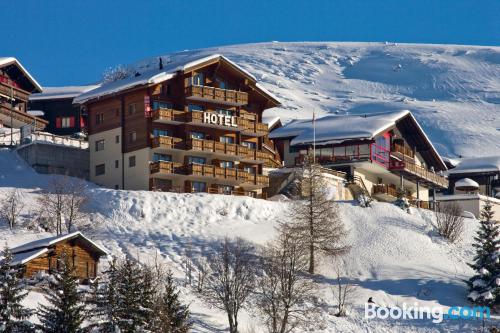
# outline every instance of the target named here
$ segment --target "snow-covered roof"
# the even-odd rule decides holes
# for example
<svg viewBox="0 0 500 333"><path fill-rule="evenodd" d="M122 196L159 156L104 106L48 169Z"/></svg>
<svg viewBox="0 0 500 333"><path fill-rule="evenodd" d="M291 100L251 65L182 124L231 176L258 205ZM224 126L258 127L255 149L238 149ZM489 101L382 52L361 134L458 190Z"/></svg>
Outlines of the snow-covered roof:
<svg viewBox="0 0 500 333"><path fill-rule="evenodd" d="M245 75L256 81L255 77L247 71L236 64L227 58L220 54L214 54L202 57L196 54L185 54L181 57L171 58L163 61L163 67L161 70L157 64L154 68L146 67L145 69L139 68L138 75L107 83L103 83L100 87L86 92L74 98L74 103L82 104L89 100L116 93L120 91L144 85L155 84L165 81L174 77L180 72L184 72L194 67L209 61L217 59L222 59L229 63ZM267 90L261 86L256 84L256 87L269 96L279 102L277 98Z"/></svg>
<svg viewBox="0 0 500 333"><path fill-rule="evenodd" d="M31 94L29 98L32 101L54 99L66 99L73 98L84 93L97 88L100 87L100 83L99 85L72 86L58 87L44 87L42 93Z"/></svg>
<svg viewBox="0 0 500 333"><path fill-rule="evenodd" d="M458 180L455 184L455 188L462 188L466 187L471 188L479 188L479 184L473 180L469 178L465 178Z"/></svg>
<svg viewBox="0 0 500 333"><path fill-rule="evenodd" d="M398 120L411 113L407 110L393 112L375 113L364 115L338 115L326 116L315 120L316 143L332 143L355 139L371 139L380 133L394 126ZM296 120L291 122L283 127L277 129L270 134L270 139L283 138L293 138L290 145L311 144L314 138L312 120L308 119L306 120Z"/></svg>
<svg viewBox="0 0 500 333"><path fill-rule="evenodd" d="M31 75L22 65L16 58L12 57L0 57L0 67L7 65L15 64L31 82L34 86L36 90L42 92L43 90L41 86Z"/></svg>
<svg viewBox="0 0 500 333"><path fill-rule="evenodd" d="M448 171L449 174L473 173L484 172L500 172L500 155L496 156L492 156L480 157L468 158L461 160L459 164L454 168Z"/></svg>
<svg viewBox="0 0 500 333"><path fill-rule="evenodd" d="M88 242L95 248L103 254L107 254L106 250L92 241L88 238L83 235L80 231L76 231L68 234L57 236L50 237L37 240L16 247L11 250L13 254L16 254L37 249L47 248L55 244L65 240L72 239L78 237L82 238Z"/></svg>
<svg viewBox="0 0 500 333"><path fill-rule="evenodd" d="M18 253L17 254L13 254L13 257L11 265L15 266L18 265L22 265L28 262L33 259L34 259L47 252L48 252L48 248L44 247L46 248L36 249L35 249L31 251Z"/></svg>

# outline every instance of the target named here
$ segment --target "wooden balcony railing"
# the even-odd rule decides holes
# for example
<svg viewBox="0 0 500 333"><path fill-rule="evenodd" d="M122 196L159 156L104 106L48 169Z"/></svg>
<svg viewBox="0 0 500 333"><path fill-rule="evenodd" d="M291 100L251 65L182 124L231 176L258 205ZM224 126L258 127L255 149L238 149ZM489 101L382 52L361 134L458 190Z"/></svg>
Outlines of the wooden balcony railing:
<svg viewBox="0 0 500 333"><path fill-rule="evenodd" d="M152 112L152 117L153 121L173 121L184 122L185 120L185 111L163 108L157 108L159 109L154 109Z"/></svg>
<svg viewBox="0 0 500 333"><path fill-rule="evenodd" d="M15 86L13 86L7 82L9 81L5 82L0 81L0 93L3 95L11 97L11 96L16 99L19 99L24 101L28 101L29 95L29 93Z"/></svg>
<svg viewBox="0 0 500 333"><path fill-rule="evenodd" d="M394 170L403 171L416 177L426 181L431 182L444 188L448 188L448 179L443 176L433 172L423 167L417 165L407 160L403 161L391 160L389 168L390 170Z"/></svg>
<svg viewBox="0 0 500 333"><path fill-rule="evenodd" d="M239 91L223 89L213 87L192 85L185 88L186 97L206 100L236 105L244 105L248 104L248 93Z"/></svg>
<svg viewBox="0 0 500 333"><path fill-rule="evenodd" d="M177 174L181 173L182 169L182 164L173 162L161 161L156 161L158 162L154 162L150 163L150 173L153 174L158 173L173 174Z"/></svg>
<svg viewBox="0 0 500 333"><path fill-rule="evenodd" d="M415 154L415 153L410 147L403 145L394 143L391 150L392 152L399 153L406 156L413 158L414 158Z"/></svg>
<svg viewBox="0 0 500 333"><path fill-rule="evenodd" d="M154 148L179 149L183 149L183 140L180 138L173 137L167 136L156 136L158 137L153 137L151 140L151 147Z"/></svg>
<svg viewBox="0 0 500 333"><path fill-rule="evenodd" d="M397 198L399 194L396 186L392 184L391 185L383 184L375 184L372 189L373 195L382 194L384 194L392 197ZM409 190L406 194L405 192L405 196L409 201L416 200L416 199Z"/></svg>

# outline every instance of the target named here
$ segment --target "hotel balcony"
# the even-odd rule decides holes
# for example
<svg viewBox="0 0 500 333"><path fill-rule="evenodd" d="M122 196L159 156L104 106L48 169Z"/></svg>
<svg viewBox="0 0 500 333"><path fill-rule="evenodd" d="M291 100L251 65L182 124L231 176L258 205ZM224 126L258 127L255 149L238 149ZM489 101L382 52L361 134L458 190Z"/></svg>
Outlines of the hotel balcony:
<svg viewBox="0 0 500 333"><path fill-rule="evenodd" d="M192 100L211 102L235 106L242 106L248 104L248 93L239 91L223 89L213 87L205 86L199 86L193 85L185 88L185 94L187 99Z"/></svg>
<svg viewBox="0 0 500 333"><path fill-rule="evenodd" d="M408 160L401 161L397 160L391 160L389 166L389 170L393 171L402 175L406 178L415 182L417 181L430 187L438 187L444 189L448 188L448 179L441 175L431 171Z"/></svg>
<svg viewBox="0 0 500 333"><path fill-rule="evenodd" d="M395 143L394 143L391 148L391 153L397 156L413 158L415 157L415 152L409 147L408 146Z"/></svg>
<svg viewBox="0 0 500 333"><path fill-rule="evenodd" d="M244 117L235 117L236 121L236 127L218 124L208 123L204 121L204 112L189 112L171 109L160 108L152 111L152 118L154 122L158 123L173 124L177 125L178 124L186 123L199 124L207 127L216 128L227 130L234 130L250 136L264 136L268 134L268 128L267 124L257 122Z"/></svg>

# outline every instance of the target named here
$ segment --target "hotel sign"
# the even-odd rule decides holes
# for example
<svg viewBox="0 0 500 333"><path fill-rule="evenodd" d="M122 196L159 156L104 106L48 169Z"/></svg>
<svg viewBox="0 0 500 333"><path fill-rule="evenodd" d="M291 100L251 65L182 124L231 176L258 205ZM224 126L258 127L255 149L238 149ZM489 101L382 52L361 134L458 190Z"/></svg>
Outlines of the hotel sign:
<svg viewBox="0 0 500 333"><path fill-rule="evenodd" d="M237 121L235 116L231 116L209 112L203 112L203 123L225 126L233 127L237 127Z"/></svg>

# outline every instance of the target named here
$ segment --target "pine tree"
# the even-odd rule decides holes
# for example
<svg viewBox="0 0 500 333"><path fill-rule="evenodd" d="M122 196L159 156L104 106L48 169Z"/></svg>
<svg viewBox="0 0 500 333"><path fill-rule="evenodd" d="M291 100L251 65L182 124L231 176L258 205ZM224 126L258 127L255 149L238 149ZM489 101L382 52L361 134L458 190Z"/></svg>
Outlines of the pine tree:
<svg viewBox="0 0 500 333"><path fill-rule="evenodd" d="M58 272L52 275L48 285L44 290L49 305L40 305L38 313L39 319L41 323L40 328L44 333L76 333L83 332L82 326L85 316L85 312L84 293L78 290L78 280L73 274L73 270L65 255L59 259L59 267Z"/></svg>
<svg viewBox="0 0 500 333"><path fill-rule="evenodd" d="M176 287L173 280L172 273L168 271L165 281L165 290L159 297L155 311L155 322L152 331L160 333L184 333L188 332L191 326L190 319L190 313L187 306L182 304L179 298L179 292Z"/></svg>
<svg viewBox="0 0 500 333"><path fill-rule="evenodd" d="M500 227L498 223L493 220L492 204L488 201L483 208L481 215L480 227L475 238L475 243L473 245L476 250L476 255L473 263L468 265L477 272L468 282L470 290L468 297L472 302L479 305L492 307L500 305L500 241L499 237L500 233Z"/></svg>
<svg viewBox="0 0 500 333"><path fill-rule="evenodd" d="M31 316L32 312L28 309L22 306L21 302L28 294L28 292L24 291L24 286L19 278L21 274L20 268L11 267L13 257L10 249L6 246L3 251L2 256L3 257L0 261L0 331L5 333L18 332L28 332L33 328L26 320Z"/></svg>

